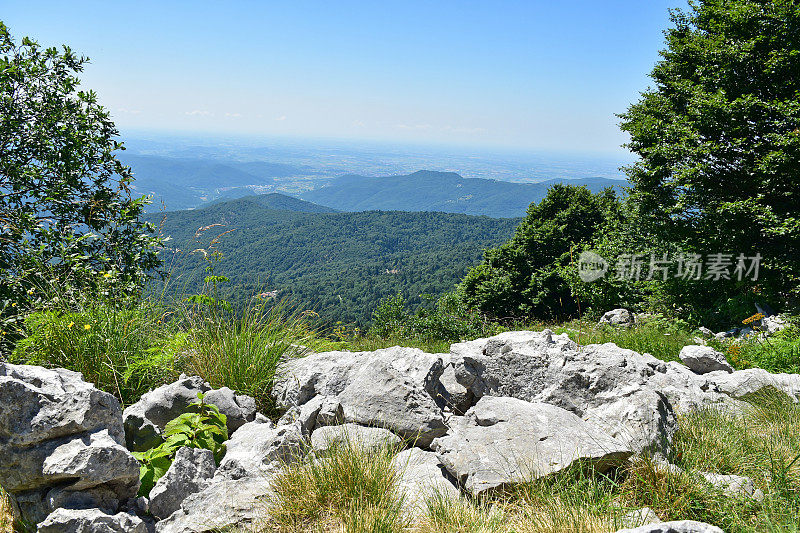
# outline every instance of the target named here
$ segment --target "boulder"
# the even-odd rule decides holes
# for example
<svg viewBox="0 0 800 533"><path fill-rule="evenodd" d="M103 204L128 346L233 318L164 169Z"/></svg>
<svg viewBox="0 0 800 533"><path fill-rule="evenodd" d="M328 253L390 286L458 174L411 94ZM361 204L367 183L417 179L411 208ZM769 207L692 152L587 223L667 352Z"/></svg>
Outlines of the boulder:
<svg viewBox="0 0 800 533"><path fill-rule="evenodd" d="M759 501L763 500L764 496L763 492L754 485L752 479L743 476L718 474L714 473L700 472L700 474L708 483L729 494L736 496L750 498Z"/></svg>
<svg viewBox="0 0 800 533"><path fill-rule="evenodd" d="M710 329L706 327L703 326L699 328L700 333L704 336L707 337L713 337L714 335L713 331Z"/></svg>
<svg viewBox="0 0 800 533"><path fill-rule="evenodd" d="M751 368L730 373L718 371L703 375L709 381L720 391L734 398L740 398L766 390L773 390L784 394L792 401L796 403L800 397L800 374L773 374L759 368Z"/></svg>
<svg viewBox="0 0 800 533"><path fill-rule="evenodd" d="M648 354L642 354L610 344L579 346L565 334L555 335L548 329L541 332L519 331L452 345L451 352L457 381L470 390L476 399L486 395L507 396L533 402L544 402L561 407L603 427L611 436L621 439L636 452L649 451L666 455L676 426L676 411L711 405L732 405L738 403L719 391L703 376L698 376L678 362L666 363Z"/></svg>
<svg viewBox="0 0 800 533"><path fill-rule="evenodd" d="M264 477L274 474L283 465L300 457L305 446L299 423L276 426L266 418L259 416L255 420L244 425L226 442L226 454L219 466L214 479L239 479L247 477Z"/></svg>
<svg viewBox="0 0 800 533"><path fill-rule="evenodd" d="M383 427L423 447L428 446L433 439L444 434L447 430L441 408L436 401L439 390L439 379L443 372L442 357L411 348L394 347L370 352L328 352L311 354L305 357L292 359L281 365L273 392L278 405L286 408L303 406L316 397L321 397L318 411L309 427L315 428L330 424L337 419L372 427Z"/></svg>
<svg viewBox="0 0 800 533"><path fill-rule="evenodd" d="M203 490L187 497L181 504L181 508L165 519L156 524L156 533L209 533L239 526L244 526L267 519L267 500L271 493L269 479L261 477L246 477L238 480L227 479L215 481Z"/></svg>
<svg viewBox="0 0 800 533"><path fill-rule="evenodd" d="M615 533L725 533L722 529L712 525L700 522L688 520L681 521L661 522L663 523L645 525L630 529L621 529Z"/></svg>
<svg viewBox="0 0 800 533"><path fill-rule="evenodd" d="M770 315L772 316L767 316L761 319L760 324L762 332L763 331L769 335L776 333L784 329L789 326L789 323L783 318L777 315Z"/></svg>
<svg viewBox="0 0 800 533"><path fill-rule="evenodd" d="M619 520L620 524L624 527L630 528L645 525L657 524L662 522L656 513L648 507L644 507L644 508L632 510L622 515Z"/></svg>
<svg viewBox="0 0 800 533"><path fill-rule="evenodd" d="M149 501L149 511L157 518L165 518L179 509L182 502L190 495L200 491L208 485L210 479L215 475L216 465L213 454L210 450L182 447L177 451L174 459L168 470L156 483L150 492Z"/></svg>
<svg viewBox="0 0 800 533"><path fill-rule="evenodd" d="M711 347L702 345L689 345L683 347L680 352L679 357L684 364L690 369L697 374L705 374L709 372L717 371L734 372L733 368L728 362L724 355Z"/></svg>
<svg viewBox="0 0 800 533"><path fill-rule="evenodd" d="M445 406L457 414L461 415L474 404L474 397L470 390L459 383L455 374L455 368L453 364L448 362L445 366L442 374L439 379L440 387L439 397L443 401Z"/></svg>
<svg viewBox="0 0 800 533"><path fill-rule="evenodd" d="M232 434L236 431L243 425L254 420L257 412L255 399L249 396L241 394L237 394L231 389L227 387L220 387L222 388L212 390L205 394L204 401L209 404L213 404L219 409L221 413L226 415L228 433Z"/></svg>
<svg viewBox="0 0 800 533"><path fill-rule="evenodd" d="M446 468L468 491L475 495L500 487L527 481L566 469L575 464L590 466L601 472L624 462L633 453L621 442L608 435L599 427L584 421L574 414L556 406L543 403L533 403L513 398L485 396L462 417L453 417L454 424L448 435L433 440L432 447Z"/></svg>
<svg viewBox="0 0 800 533"><path fill-rule="evenodd" d="M96 507L110 514L115 513L121 502L136 495L139 485L139 462L125 449L120 405L114 397L83 381L81 374L62 369L46 369L41 367L0 363L0 483L11 497L14 514L18 520L33 524L41 522L57 507L87 508Z"/></svg>
<svg viewBox="0 0 800 533"><path fill-rule="evenodd" d="M382 449L390 450L400 448L402 444L402 439L393 433L383 428L369 427L349 423L341 425L320 427L311 434L311 446L316 455L324 455L332 449L348 444L368 451L378 451Z"/></svg>
<svg viewBox="0 0 800 533"><path fill-rule="evenodd" d="M632 327L635 323L635 319L633 314L629 310L622 308L617 308L603 314L599 321L599 324L608 324L614 326Z"/></svg>
<svg viewBox="0 0 800 533"><path fill-rule="evenodd" d="M128 513L119 513L112 515L105 513L99 509L69 509L59 508L52 512L44 521L39 524L37 533L147 533L148 529L144 521L136 516Z"/></svg>
<svg viewBox="0 0 800 533"><path fill-rule="evenodd" d="M440 497L456 499L460 493L454 484L437 454L416 448L410 448L399 453L392 460L398 476L397 486L403 499L403 514L412 520L423 516L427 511L427 500L434 497Z"/></svg>
<svg viewBox="0 0 800 533"><path fill-rule="evenodd" d="M210 385L197 376L187 376L182 374L177 381L159 387L143 395L139 401L125 409L123 416L127 447L134 451L145 451L161 443L161 435L167 423L186 411L191 404L198 401L198 393L203 393L205 402L216 406L227 418L227 427L230 435L245 423L254 420L256 412L256 403L252 397L237 394L229 388L211 389Z"/></svg>

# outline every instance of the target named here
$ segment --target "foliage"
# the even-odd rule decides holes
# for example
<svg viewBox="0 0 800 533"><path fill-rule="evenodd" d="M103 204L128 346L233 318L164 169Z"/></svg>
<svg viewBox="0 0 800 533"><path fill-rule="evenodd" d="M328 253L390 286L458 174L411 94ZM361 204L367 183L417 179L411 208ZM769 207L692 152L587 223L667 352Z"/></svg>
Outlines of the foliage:
<svg viewBox="0 0 800 533"><path fill-rule="evenodd" d="M233 230L218 242L217 249L224 254L224 272L231 282L219 285L219 296L238 309L252 304L251 296L266 291L278 291L278 299L291 299L300 309L318 311L324 326L331 328L338 320L351 327L366 328L373 311L384 297L402 292L414 308L422 304L424 294L440 295L450 291L479 259L484 248L495 245L510 237L520 220L491 218L441 213L370 212L325 214L279 211L265 207L251 198L243 198L195 210L167 213L162 232L171 237L175 247L164 250L163 256L173 272L172 287L176 292L199 293L204 285L206 263L200 253L187 253L199 248L207 249L205 237L199 245L196 238L197 228L218 224L219 232ZM149 220L156 221L161 218L151 214Z"/></svg>
<svg viewBox="0 0 800 533"><path fill-rule="evenodd" d="M690 3L689 11L672 11L672 27L666 31L666 47L651 74L655 85L622 115L622 129L630 134L629 148L641 158L625 170L633 187L629 200L636 212L634 241L629 246L654 244L658 251L706 254L725 253L763 256L758 281L749 278L713 281L670 279L663 284L660 301L684 315L699 315L728 299L753 297L781 304L800 288L800 220L797 209L800 182L800 79L794 74L800 70L800 5L792 1L730 0L701 0Z"/></svg>
<svg viewBox="0 0 800 533"><path fill-rule="evenodd" d="M133 404L145 392L175 377L181 366L183 337L170 325L165 323L166 314L162 308L144 302L134 305L120 306L108 301L96 300L69 307L65 304L57 308L32 312L26 316L24 325L26 336L18 342L10 358L11 362L66 368L82 373L85 379L100 389L113 394L125 405Z"/></svg>
<svg viewBox="0 0 800 533"><path fill-rule="evenodd" d="M218 465L225 454L225 443L228 439L226 415L222 414L216 406L204 402L204 394L198 393L199 402L192 403L185 412L166 424L163 436L165 440L158 446L144 452L133 452L134 456L141 462L140 473L141 486L139 496L148 496L155 483L165 474L171 465L178 450L183 447L206 449L212 451L215 460Z"/></svg>
<svg viewBox="0 0 800 533"><path fill-rule="evenodd" d="M123 147L115 139L118 133L106 110L99 106L95 92L78 90L79 80L76 75L87 61L65 46L61 52L55 48L42 49L37 43L27 38L16 44L6 26L0 23L0 200L0 319L8 325L30 308L40 286L53 277L62 286L70 284L79 289L95 287L98 272L116 271L118 294L135 294L140 290L147 273L159 264L155 248L160 242L151 235L152 225L139 221L146 199L131 199L129 188L133 178L131 172L116 159L114 152Z"/></svg>
<svg viewBox="0 0 800 533"><path fill-rule="evenodd" d="M800 327L793 325L767 337L756 334L744 339L729 340L723 341L714 340L708 341L712 346L723 353L734 368L739 369L758 367L773 373L785 373L800 374Z"/></svg>
<svg viewBox="0 0 800 533"><path fill-rule="evenodd" d="M577 258L574 254L575 249L594 242L619 215L620 204L611 188L595 195L584 187L554 185L540 204L529 207L527 216L519 226L511 240L496 248L485 250L483 262L470 270L459 286L458 293L467 306L501 320L526 319L555 319L577 316L579 305L570 288L569 277L565 272Z"/></svg>
<svg viewBox="0 0 800 533"><path fill-rule="evenodd" d="M384 299L373 314L368 336L375 338L400 340L406 344L410 341L435 342L458 342L462 340L488 336L499 333L499 326L491 322L479 312L468 309L455 293L451 292L441 297L433 308L421 307L414 313L408 311L405 298L399 293Z"/></svg>

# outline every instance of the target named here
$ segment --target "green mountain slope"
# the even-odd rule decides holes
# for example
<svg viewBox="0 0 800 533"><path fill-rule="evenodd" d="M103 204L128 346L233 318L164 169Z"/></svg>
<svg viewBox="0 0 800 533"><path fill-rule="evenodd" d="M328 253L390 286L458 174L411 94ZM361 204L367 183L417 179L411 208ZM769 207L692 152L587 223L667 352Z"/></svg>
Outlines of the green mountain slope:
<svg viewBox="0 0 800 533"><path fill-rule="evenodd" d="M323 206L279 193L269 193L260 195L245 195L238 198L229 198L223 197L208 204L209 205L214 205L238 199L245 203L254 203L264 208L278 210L307 213L332 213L337 211L329 207Z"/></svg>
<svg viewBox="0 0 800 533"><path fill-rule="evenodd" d="M225 255L217 270L232 280L221 289L227 298L239 304L250 301L263 291L277 290L280 297L290 297L304 308L318 311L329 324L338 321L365 326L381 298L402 291L413 305L420 302L423 294L439 295L451 289L482 256L482 250L509 239L519 220L469 216L457 214L421 212L302 213L269 209L255 196L212 205L203 209L166 213L162 232L171 238L165 257L167 266L173 273L173 288L189 293L197 291L205 274L202 253L192 251L204 248L214 236L230 231L220 238L218 248ZM199 228L219 224L205 231L199 240L194 237ZM160 216L150 215L154 221L162 221Z"/></svg>
<svg viewBox="0 0 800 533"><path fill-rule="evenodd" d="M301 198L342 211L389 210L412 211L436 211L498 217L523 217L529 205L542 199L551 185L562 180L554 180L533 184L514 183L484 179L466 179L455 173L427 171L422 170L406 176L372 177L352 175L342 176L325 187L304 193ZM566 181L571 184L584 185L595 192L607 187L625 185L624 181L600 178Z"/></svg>

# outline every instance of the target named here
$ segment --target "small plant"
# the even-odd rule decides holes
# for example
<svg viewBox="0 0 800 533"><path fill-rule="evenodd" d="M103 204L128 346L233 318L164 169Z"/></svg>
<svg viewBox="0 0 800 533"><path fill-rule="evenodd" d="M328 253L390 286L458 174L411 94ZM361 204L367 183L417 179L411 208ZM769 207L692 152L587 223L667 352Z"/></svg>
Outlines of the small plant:
<svg viewBox="0 0 800 533"><path fill-rule="evenodd" d="M199 402L195 402L189 407L190 411L180 415L167 424L163 435L166 439L160 445L144 452L134 452L133 454L142 464L140 470L141 486L139 492L139 496L148 496L155 483L165 474L173 462L176 452L182 447L198 448L211 450L218 465L225 454L225 443L228 439L226 415L222 414L216 406L203 402L204 397L203 393L198 393Z"/></svg>

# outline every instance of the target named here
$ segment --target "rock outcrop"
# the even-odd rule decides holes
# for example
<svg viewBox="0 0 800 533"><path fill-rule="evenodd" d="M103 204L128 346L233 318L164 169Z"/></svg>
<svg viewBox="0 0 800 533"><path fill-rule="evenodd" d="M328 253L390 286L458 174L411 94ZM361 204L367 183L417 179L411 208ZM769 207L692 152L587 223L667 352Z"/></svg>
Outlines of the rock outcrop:
<svg viewBox="0 0 800 533"><path fill-rule="evenodd" d="M598 473L623 463L632 453L623 443L608 435L599 427L584 421L573 413L549 404L527 402L519 399L485 396L463 416L456 419L448 435L434 440L432 447L446 468L469 492L476 495L489 490L527 481L561 471L577 464L593 467Z"/></svg>
<svg viewBox="0 0 800 533"><path fill-rule="evenodd" d="M697 374L704 374L715 371L723 371L731 373L735 371L723 354L708 346L700 345L690 345L682 348L680 352L679 357L684 364L691 370Z"/></svg>
<svg viewBox="0 0 800 533"><path fill-rule="evenodd" d="M137 494L139 483L139 462L125 449L120 405L114 397L83 381L81 374L62 369L51 370L40 367L0 363L0 478L0 483L11 496L13 510L17 519L34 524L41 522L53 511L59 508L78 509L96 508L107 514L115 514L121 503Z"/></svg>
<svg viewBox="0 0 800 533"><path fill-rule="evenodd" d="M211 450L183 447L178 450L172 463L168 470L156 483L149 493L149 510L157 518L166 518L180 508L182 502L190 495L200 491L208 485L216 470L216 464Z"/></svg>
<svg viewBox="0 0 800 533"><path fill-rule="evenodd" d="M272 391L279 405L289 408L301 408L318 396L315 406L320 410L307 413L307 426L309 430L326 425L339 418L343 421L368 426L385 428L424 448L434 439L447 431L441 407L436 401L440 385L439 379L443 372L443 363L440 356L425 353L418 349L396 347L370 352L331 352L317 353L289 361L279 369L280 378Z"/></svg>
<svg viewBox="0 0 800 533"><path fill-rule="evenodd" d="M613 326L632 327L635 323L635 317L629 310L622 308L617 308L603 314L599 321L599 324L608 324Z"/></svg>
<svg viewBox="0 0 800 533"><path fill-rule="evenodd" d="M161 435L167 423L186 411L191 404L198 401L198 393L203 393L205 402L217 406L222 414L226 415L229 435L246 423L255 419L256 410L255 400L249 396L236 394L230 389L226 387L214 390L199 377L181 375L177 381L157 388L143 395L139 401L125 409L123 416L126 442L129 449L133 451L145 451L158 445L161 441Z"/></svg>

